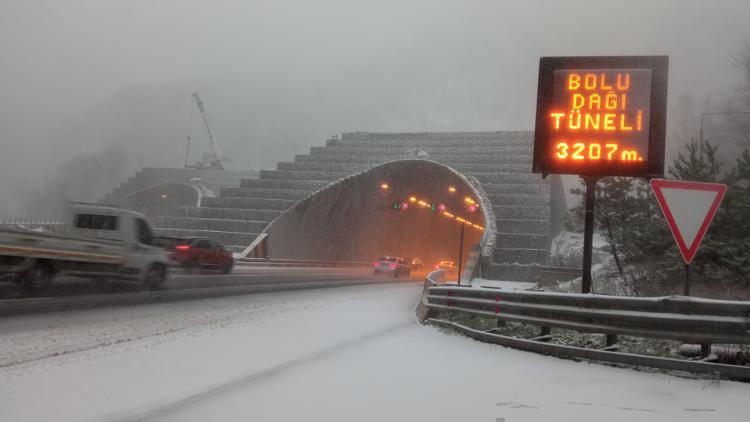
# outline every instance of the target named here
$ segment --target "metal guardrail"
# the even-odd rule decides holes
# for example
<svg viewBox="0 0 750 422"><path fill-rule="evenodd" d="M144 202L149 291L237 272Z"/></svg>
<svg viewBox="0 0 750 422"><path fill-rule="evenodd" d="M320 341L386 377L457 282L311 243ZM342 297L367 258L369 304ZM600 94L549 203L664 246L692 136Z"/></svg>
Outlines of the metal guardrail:
<svg viewBox="0 0 750 422"><path fill-rule="evenodd" d="M440 275L433 271L426 279L422 297L415 311L420 321L453 327L474 338L517 348L565 357L584 358L610 362L695 372L717 372L730 377L750 380L750 366L722 365L706 361L713 343L728 344L750 344L750 302L723 301L674 296L670 297L642 298L504 290L500 289L439 285ZM658 338L701 344L703 362L631 354L617 352L617 335ZM515 338L498 334L494 330L480 331L457 323L432 318L434 311L446 311L495 319L499 321L527 323L541 327L540 335L532 339ZM601 349L582 348L549 343L553 338L552 327L606 335L606 342Z"/></svg>
<svg viewBox="0 0 750 422"><path fill-rule="evenodd" d="M371 262L347 261L334 261L318 260L296 259L275 259L271 258L267 259L261 258L237 258L234 265L253 266L286 267L366 267L371 265Z"/></svg>
<svg viewBox="0 0 750 422"><path fill-rule="evenodd" d="M85 309L104 307L137 305L206 299L233 296L328 288L389 283L396 283L396 280L388 281L352 277L327 280L316 279L306 280L297 278L285 277L289 281L271 281L248 284L190 288L180 288L168 290L97 294L0 300L0 316L11 316Z"/></svg>

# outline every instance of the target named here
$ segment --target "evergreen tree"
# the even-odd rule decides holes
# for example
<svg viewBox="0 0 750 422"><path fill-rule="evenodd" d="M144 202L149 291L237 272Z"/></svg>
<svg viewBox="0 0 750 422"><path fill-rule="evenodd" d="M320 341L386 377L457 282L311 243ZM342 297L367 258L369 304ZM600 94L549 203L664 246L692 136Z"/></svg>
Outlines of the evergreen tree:
<svg viewBox="0 0 750 422"><path fill-rule="evenodd" d="M682 259L651 189L644 180L620 177L601 178L597 186L596 197L595 228L608 242L617 272L633 294L666 294L676 289L683 277ZM706 182L727 183L729 190L693 262L698 274L693 278L711 288L729 290L738 284L749 288L750 262L750 153L747 149L736 160L735 166L727 171L722 171L723 165L717 158L718 147L708 142L701 144L693 140L668 168L668 173L673 179ZM571 212L577 227L584 217L582 200ZM573 189L573 193L583 196L583 189Z"/></svg>

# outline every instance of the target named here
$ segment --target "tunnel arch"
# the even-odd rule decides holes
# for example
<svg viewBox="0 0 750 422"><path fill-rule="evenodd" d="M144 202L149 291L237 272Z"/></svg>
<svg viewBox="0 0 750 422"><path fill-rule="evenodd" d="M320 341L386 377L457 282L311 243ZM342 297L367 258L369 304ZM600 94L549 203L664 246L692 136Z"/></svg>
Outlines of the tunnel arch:
<svg viewBox="0 0 750 422"><path fill-rule="evenodd" d="M186 206L199 207L203 198L207 196L213 196L211 191L204 186L200 184L180 182L171 182L158 184L142 188L123 197L118 200L119 204L126 208L135 210L141 212L148 217L152 219L158 216L178 216L182 215L182 207Z"/></svg>
<svg viewBox="0 0 750 422"><path fill-rule="evenodd" d="M463 218L474 224L465 226L464 259L473 245L480 245L483 256L491 255L495 242L495 225L491 205L478 180L464 175L444 164L424 159L409 159L387 162L332 183L310 195L274 219L264 231L268 240L269 255L273 258L343 260L351 261L370 260L380 255L417 256L423 257L428 265L430 261L448 260L457 261L461 223L455 217ZM429 204L446 204L446 212L419 205L420 200ZM467 212L467 196L479 209L474 213ZM392 208L396 204L407 204L407 210ZM455 188L455 192L450 192L449 187Z"/></svg>

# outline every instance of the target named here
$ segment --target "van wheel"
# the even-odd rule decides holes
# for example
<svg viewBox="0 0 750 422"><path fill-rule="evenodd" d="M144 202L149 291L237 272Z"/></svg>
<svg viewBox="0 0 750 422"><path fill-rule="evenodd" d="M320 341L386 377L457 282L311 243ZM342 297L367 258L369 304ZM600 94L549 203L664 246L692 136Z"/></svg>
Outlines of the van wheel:
<svg viewBox="0 0 750 422"><path fill-rule="evenodd" d="M167 274L165 266L158 264L153 264L149 266L144 275L143 283L145 288L152 289L157 289L161 288L163 284L166 279Z"/></svg>
<svg viewBox="0 0 750 422"><path fill-rule="evenodd" d="M40 287L44 287L52 284L54 276L54 271L50 263L43 261L38 261L33 264L31 269L24 273L22 279L24 287L31 289L35 289Z"/></svg>

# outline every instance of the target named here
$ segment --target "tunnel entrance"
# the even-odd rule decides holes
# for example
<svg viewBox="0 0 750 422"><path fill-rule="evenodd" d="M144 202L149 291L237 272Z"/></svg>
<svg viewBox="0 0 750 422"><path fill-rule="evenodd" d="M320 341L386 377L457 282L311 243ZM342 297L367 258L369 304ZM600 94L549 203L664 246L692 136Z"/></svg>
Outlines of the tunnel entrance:
<svg viewBox="0 0 750 422"><path fill-rule="evenodd" d="M473 245L481 244L485 236L485 206L477 189L463 176L447 166L427 160L400 160L377 166L367 171L339 181L310 196L274 220L267 229L270 257L277 258L354 261L369 261L385 255L407 258L420 257L426 269L432 268L443 260L458 264L462 226L464 234L462 255L465 261Z"/></svg>
<svg viewBox="0 0 750 422"><path fill-rule="evenodd" d="M200 189L193 185L181 183L169 183L147 188L134 193L120 201L123 207L143 213L148 218L152 220L159 216L182 216L182 206L199 206L201 196Z"/></svg>

